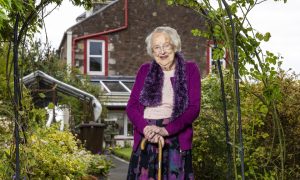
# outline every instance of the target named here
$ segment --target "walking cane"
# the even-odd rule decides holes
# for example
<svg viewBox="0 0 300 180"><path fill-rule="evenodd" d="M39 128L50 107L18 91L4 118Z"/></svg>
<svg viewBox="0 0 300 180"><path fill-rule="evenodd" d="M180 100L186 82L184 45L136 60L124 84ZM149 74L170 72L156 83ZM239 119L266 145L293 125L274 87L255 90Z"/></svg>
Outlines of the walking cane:
<svg viewBox="0 0 300 180"><path fill-rule="evenodd" d="M161 180L162 168L162 143L159 139L158 144L158 150L159 148L158 157L158 176L157 174L158 180ZM143 138L141 142L141 150L144 150L145 148L145 144L146 146L147 139Z"/></svg>

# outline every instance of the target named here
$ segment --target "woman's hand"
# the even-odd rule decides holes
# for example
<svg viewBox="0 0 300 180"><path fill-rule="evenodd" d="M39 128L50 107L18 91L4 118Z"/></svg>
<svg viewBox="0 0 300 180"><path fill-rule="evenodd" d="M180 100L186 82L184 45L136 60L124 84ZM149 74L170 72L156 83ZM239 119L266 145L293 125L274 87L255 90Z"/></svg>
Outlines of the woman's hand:
<svg viewBox="0 0 300 180"><path fill-rule="evenodd" d="M167 136L169 136L169 134L167 130L163 127L159 127L159 131L157 133L164 137Z"/></svg>
<svg viewBox="0 0 300 180"><path fill-rule="evenodd" d="M152 139L148 139L149 142L152 143L158 143L160 141L162 143L162 147L164 147L165 142L164 138L160 135L159 134L155 134Z"/></svg>
<svg viewBox="0 0 300 180"><path fill-rule="evenodd" d="M158 134L164 137L169 135L167 131L164 127L160 127L153 125L148 125L150 126L146 126L143 131L146 138L148 139L152 139L155 134Z"/></svg>
<svg viewBox="0 0 300 180"><path fill-rule="evenodd" d="M143 131L145 137L148 141L149 142L154 143L158 143L160 141L162 143L162 147L163 147L165 143L164 136L168 136L168 133L165 128L156 126L154 125L149 125L145 127Z"/></svg>
<svg viewBox="0 0 300 180"><path fill-rule="evenodd" d="M163 127L154 126L150 127L150 130L156 133L157 134L158 134L164 137L169 135L167 131L164 127Z"/></svg>
<svg viewBox="0 0 300 180"><path fill-rule="evenodd" d="M156 134L154 130L156 128L152 125L149 125L145 127L143 131L145 137L148 141L153 138L155 134Z"/></svg>

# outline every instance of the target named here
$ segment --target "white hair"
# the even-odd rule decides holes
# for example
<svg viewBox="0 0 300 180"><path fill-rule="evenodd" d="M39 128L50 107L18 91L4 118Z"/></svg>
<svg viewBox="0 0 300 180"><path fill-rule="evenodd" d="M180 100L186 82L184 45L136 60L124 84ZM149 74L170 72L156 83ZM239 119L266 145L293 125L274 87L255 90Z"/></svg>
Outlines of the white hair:
<svg viewBox="0 0 300 180"><path fill-rule="evenodd" d="M164 33L170 37L171 43L174 48L175 53L176 52L181 51L181 41L180 37L175 29L172 28L167 26L162 26L155 28L147 37L145 40L147 47L146 46L147 52L151 57L153 57L152 46L152 40L153 34L158 33Z"/></svg>

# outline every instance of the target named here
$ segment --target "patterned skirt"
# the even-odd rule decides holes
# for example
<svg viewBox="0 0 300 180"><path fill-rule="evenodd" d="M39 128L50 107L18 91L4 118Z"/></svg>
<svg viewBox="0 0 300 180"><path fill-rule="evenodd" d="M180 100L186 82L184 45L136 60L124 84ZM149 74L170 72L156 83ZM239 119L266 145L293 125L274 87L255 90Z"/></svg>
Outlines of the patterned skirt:
<svg viewBox="0 0 300 180"><path fill-rule="evenodd" d="M161 176L163 180L193 180L194 176L192 168L192 157L191 150L183 151L180 150L178 139L177 137L170 137L165 139L165 144L163 148L162 169L162 176ZM128 171L127 180L157 180L158 164L158 144L148 143L147 142L145 150L141 150L140 146L132 153ZM148 124L156 125L162 127L169 123L169 119L163 119L161 120L148 120Z"/></svg>

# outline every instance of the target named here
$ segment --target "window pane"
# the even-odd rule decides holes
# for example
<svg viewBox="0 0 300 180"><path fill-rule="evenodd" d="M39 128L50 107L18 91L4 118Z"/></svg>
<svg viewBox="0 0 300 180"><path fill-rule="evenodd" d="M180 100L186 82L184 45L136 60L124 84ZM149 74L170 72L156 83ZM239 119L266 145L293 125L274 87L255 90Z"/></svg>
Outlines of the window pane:
<svg viewBox="0 0 300 180"><path fill-rule="evenodd" d="M128 122L128 130L127 134L128 136L132 136L133 134L133 129L134 129L132 124L129 120Z"/></svg>
<svg viewBox="0 0 300 180"><path fill-rule="evenodd" d="M102 55L102 42L90 42L90 55Z"/></svg>
<svg viewBox="0 0 300 180"><path fill-rule="evenodd" d="M123 135L124 133L124 119L122 118L118 118L117 122L117 126L119 134L119 135Z"/></svg>
<svg viewBox="0 0 300 180"><path fill-rule="evenodd" d="M108 88L112 92L129 92L127 91L126 90L126 88L125 90L121 84L120 85L118 81L103 81L103 82Z"/></svg>
<svg viewBox="0 0 300 180"><path fill-rule="evenodd" d="M116 119L116 121L115 122L111 122L113 128L113 132L118 134L119 135L123 135L124 133L124 112L117 111L113 111L113 110L108 112L107 117L110 119Z"/></svg>
<svg viewBox="0 0 300 180"><path fill-rule="evenodd" d="M90 57L90 65L89 70L92 71L101 71L102 69L102 63L101 59L103 58L97 57Z"/></svg>

